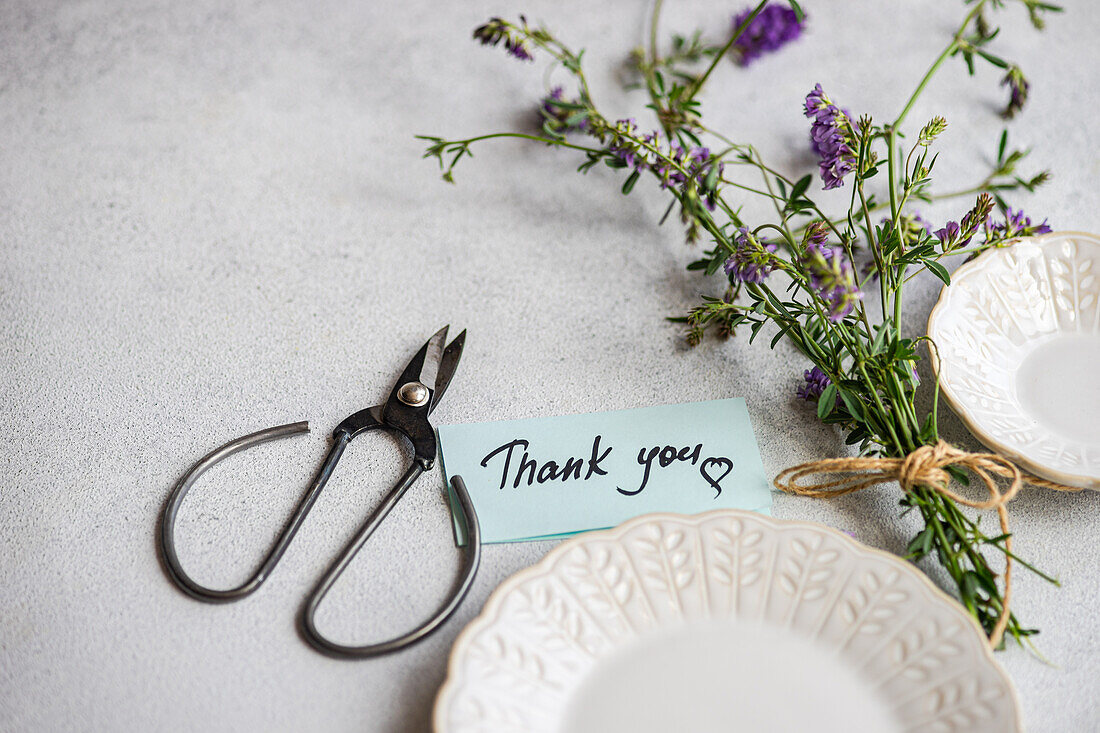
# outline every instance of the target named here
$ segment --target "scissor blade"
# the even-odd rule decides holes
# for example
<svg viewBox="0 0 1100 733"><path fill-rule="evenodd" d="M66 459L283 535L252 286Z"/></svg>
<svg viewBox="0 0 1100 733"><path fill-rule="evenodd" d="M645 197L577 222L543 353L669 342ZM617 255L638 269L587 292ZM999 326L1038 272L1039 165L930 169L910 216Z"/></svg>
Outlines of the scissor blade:
<svg viewBox="0 0 1100 733"><path fill-rule="evenodd" d="M436 381L439 370L441 359L450 325L443 327L426 342L424 349L425 355L418 378L422 384L431 387Z"/></svg>
<svg viewBox="0 0 1100 733"><path fill-rule="evenodd" d="M466 335L465 328L444 350L439 364L438 375L435 380L434 392L431 407L431 411L436 407L449 385L461 356Z"/></svg>
<svg viewBox="0 0 1100 733"><path fill-rule="evenodd" d="M402 386L411 382L419 382L424 383L423 376L426 361L429 361L428 357L430 352L438 353L442 344L445 340L448 327L444 327L426 342L411 359L394 385L386 404L388 406L398 401L398 393ZM433 379L437 371L438 357L432 357L432 365L428 368L432 369ZM433 342L437 344L433 350Z"/></svg>

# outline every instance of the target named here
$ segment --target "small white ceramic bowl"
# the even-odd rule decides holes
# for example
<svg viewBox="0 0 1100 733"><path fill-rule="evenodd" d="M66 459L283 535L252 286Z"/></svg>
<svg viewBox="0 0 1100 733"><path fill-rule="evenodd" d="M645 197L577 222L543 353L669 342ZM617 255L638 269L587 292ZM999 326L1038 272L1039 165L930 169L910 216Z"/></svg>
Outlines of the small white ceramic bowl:
<svg viewBox="0 0 1100 733"><path fill-rule="evenodd" d="M1008 247L988 251L953 273L951 286L945 286L929 318L928 333L938 348L940 386L948 402L977 438L991 449L1014 460L1022 468L1043 477L1072 486L1100 490L1100 238L1086 233L1062 232L1018 240Z"/></svg>

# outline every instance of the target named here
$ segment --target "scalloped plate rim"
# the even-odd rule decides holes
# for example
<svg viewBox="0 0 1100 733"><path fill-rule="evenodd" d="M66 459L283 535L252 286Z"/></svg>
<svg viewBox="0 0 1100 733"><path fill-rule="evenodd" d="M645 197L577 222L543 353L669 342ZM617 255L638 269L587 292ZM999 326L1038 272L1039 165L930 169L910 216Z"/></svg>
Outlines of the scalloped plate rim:
<svg viewBox="0 0 1100 733"><path fill-rule="evenodd" d="M446 677L436 696L432 717L432 733L447 733L443 718L447 704L457 689L462 676L457 664L476 633L489 626L497 620L506 597L527 580L550 573L560 557L577 545L592 541L619 540L636 527L653 522L674 521L697 526L718 517L747 518L760 521L772 531L788 528L802 528L821 532L839 541L853 552L883 559L899 571L918 578L921 586L933 599L944 603L978 636L985 640L985 634L975 618L965 611L959 602L931 581L925 573L892 553L867 545L832 527L814 521L781 519L743 509L718 509L697 514L659 512L641 515L612 528L585 532L568 539L550 551L536 563L514 573L493 590L479 614L469 621L455 639L448 661ZM1023 713L1018 693L1012 679L996 659L988 642L980 645L984 659L1003 681L1012 703L1017 733L1023 732Z"/></svg>
<svg viewBox="0 0 1100 733"><path fill-rule="evenodd" d="M1100 479L1091 476L1075 474L1050 467L1025 456L1000 440L978 425L971 413L955 393L949 383L940 380L940 388L953 412L957 415L971 434L988 448L1008 458L1021 467L1039 476L1077 488L1100 491ZM1087 232L1067 230L1037 236L1016 238L1009 244L984 252L973 260L958 267L950 277L953 284L972 275L974 271L988 265L1021 242L1032 242L1044 248L1047 241L1070 237L1084 238L1100 245L1100 236ZM952 308L947 302L949 285L943 285L936 303L929 314L926 331L930 339L938 313ZM939 378L939 370L936 359L930 359L934 377Z"/></svg>

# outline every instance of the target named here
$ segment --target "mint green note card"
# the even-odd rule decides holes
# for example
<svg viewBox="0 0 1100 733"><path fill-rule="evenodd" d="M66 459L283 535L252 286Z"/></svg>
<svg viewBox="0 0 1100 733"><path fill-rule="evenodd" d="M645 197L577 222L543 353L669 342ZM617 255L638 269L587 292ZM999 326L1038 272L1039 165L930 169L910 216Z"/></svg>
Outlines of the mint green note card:
<svg viewBox="0 0 1100 733"><path fill-rule="evenodd" d="M721 508L740 508L770 514L771 486L765 475L743 398L564 416L441 426L438 430L445 474L463 477L479 519L483 542L491 543L553 538L588 530L611 527L633 517L652 512L696 513ZM457 519L455 532L460 545L466 542ZM452 495L452 513L460 514Z"/></svg>

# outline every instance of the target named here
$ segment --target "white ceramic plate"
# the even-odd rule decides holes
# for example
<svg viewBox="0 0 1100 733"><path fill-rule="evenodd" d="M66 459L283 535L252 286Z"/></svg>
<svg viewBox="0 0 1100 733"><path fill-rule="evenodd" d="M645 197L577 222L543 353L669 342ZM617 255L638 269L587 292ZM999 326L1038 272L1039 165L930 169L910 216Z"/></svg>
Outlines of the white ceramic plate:
<svg viewBox="0 0 1100 733"><path fill-rule="evenodd" d="M986 733L1020 730L1018 703L1011 683L995 660L977 623L909 563L859 544L833 529L810 523L781 521L736 509L691 516L654 513L611 530L580 535L555 549L540 563L513 576L495 591L482 613L459 635L433 715L436 733L636 733L766 731L864 732L927 731Z"/></svg>
<svg viewBox="0 0 1100 733"><path fill-rule="evenodd" d="M1069 485L1100 490L1100 238L1088 234L1069 232L1022 239L1011 246L987 252L956 270L950 286L945 286L929 320L928 333L938 347L940 385L947 400L979 440L992 449L1013 459L1026 471Z"/></svg>

